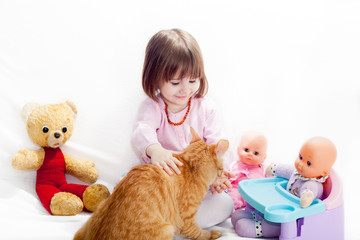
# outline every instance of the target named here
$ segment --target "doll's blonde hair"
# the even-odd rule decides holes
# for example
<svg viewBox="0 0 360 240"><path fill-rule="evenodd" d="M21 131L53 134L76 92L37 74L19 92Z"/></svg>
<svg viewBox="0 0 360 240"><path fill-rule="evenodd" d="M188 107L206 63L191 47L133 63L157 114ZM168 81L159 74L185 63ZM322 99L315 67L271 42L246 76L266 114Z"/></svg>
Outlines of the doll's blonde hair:
<svg viewBox="0 0 360 240"><path fill-rule="evenodd" d="M175 74L179 73L180 80L185 77L195 78L199 78L200 85L195 97L202 97L206 95L208 88L208 84L204 69L203 57L199 45L193 36L187 32L179 29L172 29L170 30L163 30L158 32L150 39L146 48L142 77L142 85L145 93L151 98L156 101L159 87L162 81L168 81L173 78Z"/></svg>

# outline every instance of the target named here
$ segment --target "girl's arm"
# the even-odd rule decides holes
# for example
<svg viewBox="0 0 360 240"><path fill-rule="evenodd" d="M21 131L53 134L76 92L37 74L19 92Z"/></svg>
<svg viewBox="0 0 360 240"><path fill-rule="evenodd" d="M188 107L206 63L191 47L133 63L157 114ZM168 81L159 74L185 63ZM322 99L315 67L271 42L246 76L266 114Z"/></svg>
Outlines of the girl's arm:
<svg viewBox="0 0 360 240"><path fill-rule="evenodd" d="M173 156L173 153L178 153L176 152L164 149L160 144L151 144L146 150L147 155L151 157L151 163L161 168L165 171L170 175L174 174L173 173L170 169L171 167L177 174L181 173L178 167L178 166L182 166L182 164L178 159Z"/></svg>
<svg viewBox="0 0 360 240"><path fill-rule="evenodd" d="M132 139L132 144L136 151L142 162L143 163L151 163L163 169L170 175L174 173L170 170L171 168L178 174L180 174L180 171L177 166L181 166L183 164L171 154L175 153L174 152L163 148L158 140L157 131L160 127L161 117L161 111L159 105L151 99L146 99L141 106L139 110L138 120L135 124Z"/></svg>
<svg viewBox="0 0 360 240"><path fill-rule="evenodd" d="M218 177L212 185L210 185L210 190L212 194L215 194L216 192L220 193L224 190L233 188L232 187L232 185L229 179L230 178L234 178L236 175L233 173L226 170L224 170L221 175L222 176Z"/></svg>
<svg viewBox="0 0 360 240"><path fill-rule="evenodd" d="M210 144L216 144L223 136L222 122L218 112L215 106L212 102L208 100L204 100L202 104L204 104L204 110L206 116L204 126L204 131L203 135L204 141ZM226 170L224 170L220 177L219 176L211 186L210 184L210 190L213 194L216 193L220 193L224 190L232 188L231 183L229 179L235 177L235 174ZM231 164L229 162L231 154L230 154L230 149L223 155L225 169Z"/></svg>
<svg viewBox="0 0 360 240"><path fill-rule="evenodd" d="M221 117L221 112L217 108L214 102L206 98L203 102L205 110L204 111L204 115L206 116L205 121L203 135L204 141L210 144L215 144L221 139L228 139L224 131L223 125L223 121ZM236 153L232 149L230 142L230 147L226 152L223 157L224 161L224 169L229 169L231 163L237 159Z"/></svg>
<svg viewBox="0 0 360 240"><path fill-rule="evenodd" d="M146 151L149 146L153 144L159 144L156 131L160 126L161 117L161 113L159 108L156 102L149 98L148 97L141 105L139 109L137 120L134 125L132 138L131 141L136 153L141 160L142 163L151 163L150 156L147 155Z"/></svg>
<svg viewBox="0 0 360 240"><path fill-rule="evenodd" d="M223 134L222 131L222 122L218 112L215 106L216 105L207 99L202 102L205 114L205 119L203 137L205 142L209 144L215 144L221 139Z"/></svg>

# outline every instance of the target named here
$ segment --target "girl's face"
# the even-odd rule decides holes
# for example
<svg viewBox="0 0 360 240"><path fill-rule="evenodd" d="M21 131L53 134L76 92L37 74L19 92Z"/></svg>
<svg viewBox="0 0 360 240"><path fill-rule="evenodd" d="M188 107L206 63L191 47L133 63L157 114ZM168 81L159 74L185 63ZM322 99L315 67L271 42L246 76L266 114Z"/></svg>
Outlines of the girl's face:
<svg viewBox="0 0 360 240"><path fill-rule="evenodd" d="M199 89L200 84L200 80L196 77L195 79L187 77L181 79L176 76L168 81L163 81L160 86L159 89L164 101L168 106L169 110L174 113L181 111L187 107L188 101L191 96Z"/></svg>

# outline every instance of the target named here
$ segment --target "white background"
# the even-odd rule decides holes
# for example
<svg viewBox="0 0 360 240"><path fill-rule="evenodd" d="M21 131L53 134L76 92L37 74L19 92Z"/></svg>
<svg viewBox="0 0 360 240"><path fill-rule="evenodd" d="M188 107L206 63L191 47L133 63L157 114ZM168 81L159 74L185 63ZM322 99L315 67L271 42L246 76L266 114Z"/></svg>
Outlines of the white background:
<svg viewBox="0 0 360 240"><path fill-rule="evenodd" d="M145 97L141 87L141 73L146 45L151 36L161 29L180 28L190 32L197 40L202 50L210 88L208 96L218 103L231 146L234 151L242 133L248 130L260 130L267 136L269 141L268 157L265 164L272 162L284 162L293 163L303 142L310 137L318 135L330 138L338 148L338 158L334 167L342 179L344 190L346 239L360 239L358 232L359 200L358 185L360 134L360 1L238 1L145 1L6 1L0 0L0 179L3 187L0 191L0 201L6 205L6 200L22 191L29 192L36 198L33 188L35 172L19 172L12 169L10 164L12 155L22 148L36 149L29 139L20 115L21 107L28 102L58 103L70 98L76 103L79 111L73 136L62 149L69 155L83 159L91 159L95 161L101 180L112 186L116 184L122 173L138 163L130 145L130 138L137 107ZM1 222L6 222L9 215L0 215ZM27 208L21 209L22 214L32 207L31 203ZM12 189L7 183L12 183L17 188ZM20 229L30 227L21 225Z"/></svg>

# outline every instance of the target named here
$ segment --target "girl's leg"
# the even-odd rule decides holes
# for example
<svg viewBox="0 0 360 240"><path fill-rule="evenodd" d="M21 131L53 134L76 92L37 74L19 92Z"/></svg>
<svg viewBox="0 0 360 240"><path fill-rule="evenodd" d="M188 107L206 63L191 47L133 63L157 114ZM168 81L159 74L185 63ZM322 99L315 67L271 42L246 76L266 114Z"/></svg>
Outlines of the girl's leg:
<svg viewBox="0 0 360 240"><path fill-rule="evenodd" d="M222 222L229 218L233 210L233 202L231 198L227 193L223 192L219 194L218 193L212 194L208 191L199 208L196 217L197 222L201 228L207 228L213 226Z"/></svg>

